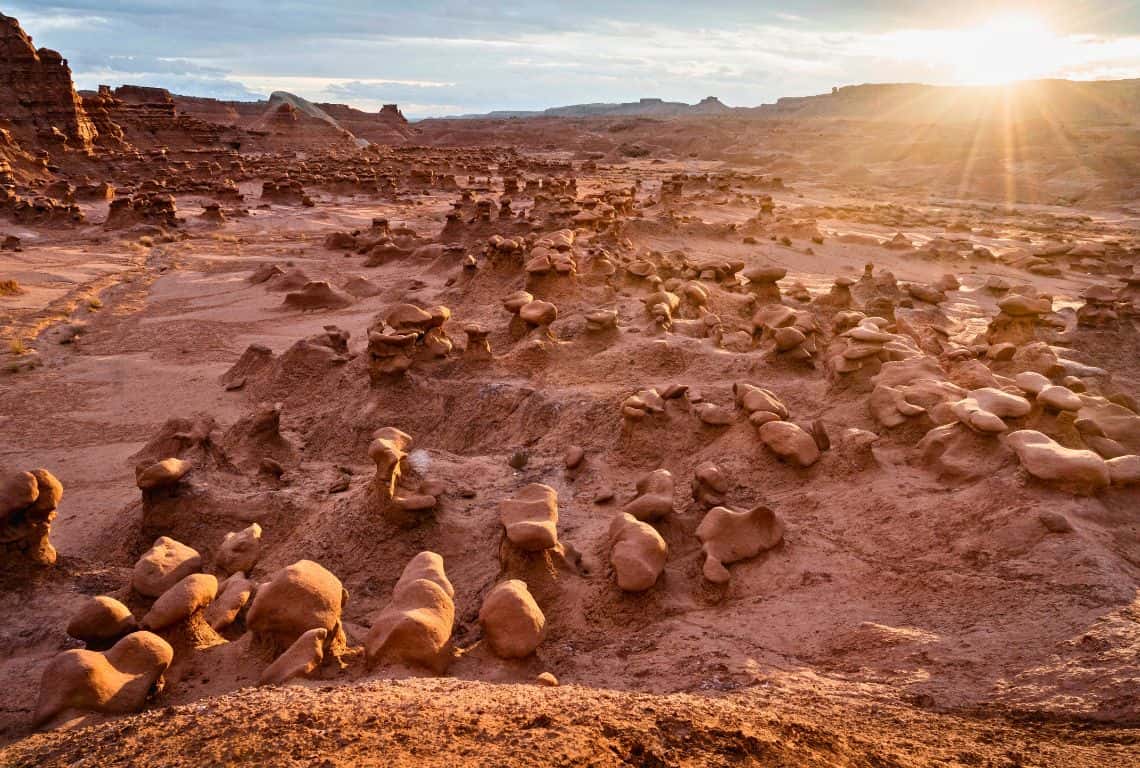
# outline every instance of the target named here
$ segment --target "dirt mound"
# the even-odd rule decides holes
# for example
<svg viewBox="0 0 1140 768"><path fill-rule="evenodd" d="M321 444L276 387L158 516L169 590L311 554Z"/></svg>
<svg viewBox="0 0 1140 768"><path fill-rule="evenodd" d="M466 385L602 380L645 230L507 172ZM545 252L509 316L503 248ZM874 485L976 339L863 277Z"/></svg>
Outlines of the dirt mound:
<svg viewBox="0 0 1140 768"><path fill-rule="evenodd" d="M1060 723L1021 723L961 716L936 716L884 702L853 709L826 701L804 683L782 686L779 694L759 692L723 697L682 695L652 696L571 686L548 688L441 680L406 680L333 688L292 687L286 690L244 690L200 705L173 707L82 730L39 735L0 752L3 762L14 767L71 765L87 759L109 767L132 764L143 753L152 765L173 768L222 761L236 765L283 765L304 762L327 766L579 765L622 766L773 764L796 767L847 765L909 766L920 765L1032 764L1106 767L1131 765L1134 735L1121 729L1085 730Z"/></svg>

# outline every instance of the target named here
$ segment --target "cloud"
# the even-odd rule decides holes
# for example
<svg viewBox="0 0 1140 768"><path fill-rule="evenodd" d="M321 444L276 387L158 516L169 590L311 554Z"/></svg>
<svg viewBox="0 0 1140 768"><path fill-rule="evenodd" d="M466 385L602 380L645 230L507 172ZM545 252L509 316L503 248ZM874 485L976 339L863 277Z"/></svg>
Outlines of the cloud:
<svg viewBox="0 0 1140 768"><path fill-rule="evenodd" d="M962 82L984 71L995 50L964 34L962 28L995 13L992 1L937 2L805 0L792 4L749 0L720 0L682 5L649 0L509 1L420 0L414 6L385 0L244 0L179 0L9 0L27 30L71 60L77 81L151 84L223 98L249 98L283 89L312 100L348 103L368 109L396 101L410 115L538 108L585 102L629 101L648 96L691 102L713 94L734 105L756 105L782 96L827 92L832 86L868 82ZM1033 74L1084 78L1140 76L1140 12L1109 0L1007 0L1046 12L1058 31L1037 51ZM1003 51L1004 70L1023 71L1020 52ZM969 72L962 63L968 59L981 61Z"/></svg>
<svg viewBox="0 0 1140 768"><path fill-rule="evenodd" d="M25 31L32 29L39 31L76 30L84 29L109 23L106 17L95 15L79 15L72 13L60 11L46 13L31 11L25 11L18 16Z"/></svg>

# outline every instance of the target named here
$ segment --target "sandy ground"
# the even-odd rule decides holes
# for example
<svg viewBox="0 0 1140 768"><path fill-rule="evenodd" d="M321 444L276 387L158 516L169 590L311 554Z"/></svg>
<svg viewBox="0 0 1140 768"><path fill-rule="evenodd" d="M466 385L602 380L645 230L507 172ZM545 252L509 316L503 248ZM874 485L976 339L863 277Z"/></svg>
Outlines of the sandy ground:
<svg viewBox="0 0 1140 768"><path fill-rule="evenodd" d="M150 244L89 228L28 233L23 253L0 255L0 276L15 275L28 293L0 300L8 336L33 342L44 366L0 378L0 464L10 468L48 466L67 489L51 534L62 560L56 572L3 585L0 636L0 736L3 765L731 765L1135 765L1140 701L1140 495L1128 488L1082 498L1027 479L1013 461L969 482L943 482L912 454L920 432L885 433L867 412L866 393L842 390L818 370L716 348L706 339L653 332L636 289L580 286L549 295L561 311L549 337L513 338L498 299L520 287L518 275L462 271L456 259L402 260L374 268L321 244L327 232L362 228L381 215L434 239L454 195L435 192L410 205L322 195L315 210L276 205L214 229L192 221L183 240ZM226 532L257 519L266 531L255 579L304 556L336 572L352 596L344 618L350 642L360 642L408 558L427 548L442 554L456 589L458 643L465 649L444 680L419 680L403 669L326 668L297 690L247 690L265 663L235 638L178 667L150 711L128 719L69 718L64 730L32 736L27 728L44 662L73 643L62 629L84 595L115 592L150 541L144 534L132 459L170 418L208 414L224 432L263 400L283 403L283 433L302 454L279 487L252 477L201 472L202 515L186 519L176 535L209 556ZM1095 242L1136 238L1135 220L1109 210L1069 223L1064 209L1036 208L998 216L988 206L912 205L900 226L841 188L792 188L772 193L782 212L808 211L825 239L745 243L715 225L744 221L755 212L727 195L694 193L671 206L687 219L667 221L656 203L626 229L632 248L780 265L817 296L839 276L859 277L868 261L904 281L930 282L951 271L962 281L942 308L962 339L983 330L997 305L980 286L994 274L1051 293L1057 306L1076 306L1094 275L1037 276L996 261L949 266L842 239L841 235L907 236L918 245L965 219L975 228L970 240L999 254L1043 242L1042 229ZM826 422L834 445L810 470L786 466L764 450L748 421L711 429L674 405L660 422L631 427L620 420L620 401L642 387L679 383L728 408L737 379L776 391L798 420ZM371 388L363 347L374 315L400 301L451 307L456 329L473 320L492 329L493 361L477 367L461 359L417 365L405 381ZM713 459L730 476L729 504L773 506L788 524L782 546L735 566L724 589L704 583L695 529L703 514L686 492L696 465ZM678 477L676 513L660 526L671 553L659 585L642 595L623 594L611 583L605 537L615 503L594 503L603 488L628 501L638 476L662 466ZM411 531L368 514L368 436L383 425L405 429L446 491L433 518ZM583 554L578 573L502 562L496 502L529 482L545 482L559 491L560 536ZM548 618L548 636L535 658L503 663L482 646L475 614L485 592L504 576L525 577ZM218 381L252 342L281 353L330 323L350 331L353 360L329 370L287 369L229 392ZM282 308L282 294L245 279L268 261L341 285L349 275L365 274L381 291L344 309L303 312ZM1131 328L1090 334L1068 351L1075 360L1110 370L1120 390L1140 397L1140 347ZM641 177L645 200L678 165L637 164L581 177L582 191ZM621 330L601 344L581 334L584 313L597 305L618 309ZM572 443L586 448L586 469L567 474L561 454ZM1074 530L1052 534L1039 520L1043 510L1065 515ZM60 320L83 324L77 342L57 344ZM565 686L548 690L529 684L542 671L554 672ZM347 492L327 492L342 467L351 473ZM884 434L872 449L860 443L858 429ZM522 449L530 461L514 470L506 458Z"/></svg>

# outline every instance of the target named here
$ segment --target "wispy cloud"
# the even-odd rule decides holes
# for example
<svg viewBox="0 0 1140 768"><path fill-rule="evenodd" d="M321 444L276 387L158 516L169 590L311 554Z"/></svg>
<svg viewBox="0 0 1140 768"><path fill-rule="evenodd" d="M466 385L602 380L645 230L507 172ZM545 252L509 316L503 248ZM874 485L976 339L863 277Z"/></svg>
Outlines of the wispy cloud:
<svg viewBox="0 0 1140 768"><path fill-rule="evenodd" d="M204 0L192 4L179 0L9 0L10 10L41 43L59 49L71 62L78 82L137 82L236 99L284 89L313 100L345 102L368 108L395 100L407 110L476 111L537 108L590 101L626 101L649 95L692 102L711 94L735 105L753 105L784 96L825 92L833 86L865 82L968 82L994 74L1091 78L1140 76L1140 9L1111 0L1044 0L1034 3L1060 31L1039 31L1036 42L1017 35L1000 46L1001 28L988 37L976 27L995 12L992 0L859 3L852 0L815 0L794 5L760 0L718 0L686 5L636 0L581 0L573 4L544 0L486 0L478 4L424 0L411 5L383 0L333 0L323 3L271 0Z"/></svg>
<svg viewBox="0 0 1140 768"><path fill-rule="evenodd" d="M34 29L38 31L49 32L60 30L79 30L109 24L109 19L103 16L93 15L79 15L63 11L43 13L32 11L20 13L20 20L25 29Z"/></svg>

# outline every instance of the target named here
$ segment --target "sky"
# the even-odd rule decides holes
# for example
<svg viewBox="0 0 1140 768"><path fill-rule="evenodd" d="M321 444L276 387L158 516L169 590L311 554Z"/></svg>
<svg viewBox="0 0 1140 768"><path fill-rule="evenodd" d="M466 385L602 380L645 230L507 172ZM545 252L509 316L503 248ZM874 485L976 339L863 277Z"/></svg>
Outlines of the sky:
<svg viewBox="0 0 1140 768"><path fill-rule="evenodd" d="M646 96L691 103L712 95L731 106L753 106L782 97L823 93L836 86L873 82L980 84L1049 76L1088 80L1140 77L1140 0L1046 0L1035 2L992 0L817 0L777 2L739 0L526 2L435 0L123 0L5 0L2 13L16 17L38 45L58 50L69 60L78 89L126 83L164 87L181 94L247 100L282 89L313 101L345 103L370 111L397 102L409 118L505 110L530 110L577 103L633 101Z"/></svg>

